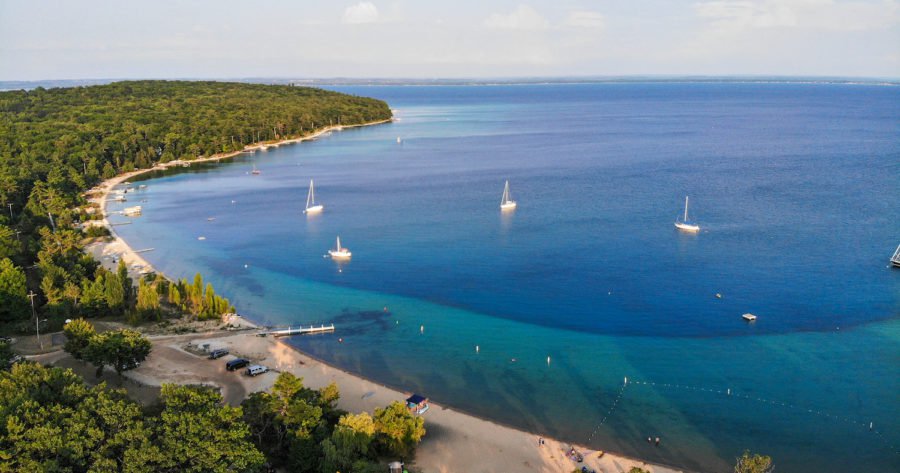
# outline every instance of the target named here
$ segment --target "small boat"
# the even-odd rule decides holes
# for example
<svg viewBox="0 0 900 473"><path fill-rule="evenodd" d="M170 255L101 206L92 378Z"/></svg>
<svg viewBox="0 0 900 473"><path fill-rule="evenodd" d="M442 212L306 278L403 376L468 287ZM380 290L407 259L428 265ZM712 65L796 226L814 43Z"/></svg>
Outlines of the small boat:
<svg viewBox="0 0 900 473"><path fill-rule="evenodd" d="M751 313L746 313L742 315L743 319L748 322L752 322L756 321L757 317L757 316Z"/></svg>
<svg viewBox="0 0 900 473"><path fill-rule="evenodd" d="M893 267L900 267L900 245L898 245L898 246L890 260Z"/></svg>
<svg viewBox="0 0 900 473"><path fill-rule="evenodd" d="M687 232L695 233L700 231L700 227L698 225L689 223L688 218L688 196L686 196L685 201L685 207L683 220L679 221L677 219L674 224L677 229Z"/></svg>
<svg viewBox="0 0 900 473"><path fill-rule="evenodd" d="M396 140L397 144L401 144L402 142L401 138L399 137L398 136Z"/></svg>
<svg viewBox="0 0 900 473"><path fill-rule="evenodd" d="M123 210L123 214L126 216L140 216L142 213L142 207L140 206L134 206L132 207L128 207Z"/></svg>
<svg viewBox="0 0 900 473"><path fill-rule="evenodd" d="M324 208L322 204L318 204L315 202L314 189L314 184L312 179L311 179L307 197L306 206L304 212L308 214L321 212Z"/></svg>
<svg viewBox="0 0 900 473"><path fill-rule="evenodd" d="M339 235L336 240L336 248L328 251L328 253L332 258L339 259L349 259L352 254L347 248L343 248L341 245Z"/></svg>
<svg viewBox="0 0 900 473"><path fill-rule="evenodd" d="M256 168L255 163L253 164L253 168L251 172L252 175L257 175L261 174L261 171Z"/></svg>
<svg viewBox="0 0 900 473"><path fill-rule="evenodd" d="M204 236L198 236L197 240L202 241L206 240L206 237Z"/></svg>
<svg viewBox="0 0 900 473"><path fill-rule="evenodd" d="M509 184L508 179L505 184L500 206L501 210L510 210L515 209L517 205L516 201L510 199Z"/></svg>

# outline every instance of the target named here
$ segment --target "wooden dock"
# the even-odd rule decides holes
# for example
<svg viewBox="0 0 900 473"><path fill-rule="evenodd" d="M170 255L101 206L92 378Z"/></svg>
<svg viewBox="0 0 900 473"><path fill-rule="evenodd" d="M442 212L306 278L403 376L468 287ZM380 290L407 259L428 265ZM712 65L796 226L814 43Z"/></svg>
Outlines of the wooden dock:
<svg viewBox="0 0 900 473"><path fill-rule="evenodd" d="M270 335L276 337L310 334L332 332L335 330L334 324L324 325L319 326L299 327L296 328L290 327L286 329L276 330L265 332L266 335Z"/></svg>

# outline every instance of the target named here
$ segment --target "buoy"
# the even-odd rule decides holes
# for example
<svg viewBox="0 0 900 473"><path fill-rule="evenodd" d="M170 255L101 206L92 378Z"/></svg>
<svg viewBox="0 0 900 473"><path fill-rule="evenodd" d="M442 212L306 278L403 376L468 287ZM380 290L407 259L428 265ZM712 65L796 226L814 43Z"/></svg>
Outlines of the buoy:
<svg viewBox="0 0 900 473"><path fill-rule="evenodd" d="M551 358L549 355L547 358L547 363L549 366L551 362Z"/></svg>
<svg viewBox="0 0 900 473"><path fill-rule="evenodd" d="M420 333L424 333L424 325L421 325L420 328Z"/></svg>
<svg viewBox="0 0 900 473"><path fill-rule="evenodd" d="M384 312L388 312L388 308L386 305L383 309Z"/></svg>
<svg viewBox="0 0 900 473"><path fill-rule="evenodd" d="M340 338L338 339L339 343L343 343L343 338Z"/></svg>
<svg viewBox="0 0 900 473"><path fill-rule="evenodd" d="M479 353L480 352L480 348L479 345L476 345L475 348L476 353Z"/></svg>
<svg viewBox="0 0 900 473"><path fill-rule="evenodd" d="M731 396L729 395L731 395L731 391L729 387L727 390L727 395Z"/></svg>
<svg viewBox="0 0 900 473"><path fill-rule="evenodd" d="M249 265L248 264L244 264L244 268L248 268Z"/></svg>

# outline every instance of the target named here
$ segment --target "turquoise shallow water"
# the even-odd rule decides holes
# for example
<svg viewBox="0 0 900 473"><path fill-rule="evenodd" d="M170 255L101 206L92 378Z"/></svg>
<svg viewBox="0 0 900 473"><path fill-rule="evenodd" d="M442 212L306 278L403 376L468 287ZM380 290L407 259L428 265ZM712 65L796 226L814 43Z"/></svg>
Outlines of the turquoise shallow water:
<svg viewBox="0 0 900 473"><path fill-rule="evenodd" d="M135 247L156 247L144 256L170 276L189 276L199 269L246 315L271 324L335 322L337 335L293 339L292 343L333 364L405 390L423 392L441 403L535 432L694 469L721 471L745 448L774 455L781 471L891 471L900 468L897 394L900 375L900 272L885 267L900 231L896 183L900 174L900 94L892 87L750 84L598 84L590 85L471 87L366 87L342 90L387 99L398 111L396 124L340 132L322 139L154 178L125 205L144 199L144 216L117 230ZM703 233L682 236L671 227L687 192ZM326 212L309 218L300 213L311 176ZM322 256L338 233L355 256L342 266ZM502 216L497 206L505 178L521 206L512 215ZM739 320L745 311L761 316L752 326ZM646 444L647 435L664 439L660 448ZM264 173L249 176L251 159Z"/></svg>

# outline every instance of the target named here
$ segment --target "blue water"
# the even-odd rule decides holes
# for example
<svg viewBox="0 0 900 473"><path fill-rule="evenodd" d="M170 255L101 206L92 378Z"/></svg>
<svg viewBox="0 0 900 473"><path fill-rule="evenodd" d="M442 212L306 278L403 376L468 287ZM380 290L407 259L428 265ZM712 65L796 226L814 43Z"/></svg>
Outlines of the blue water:
<svg viewBox="0 0 900 473"><path fill-rule="evenodd" d="M900 271L887 268L887 259L900 241L900 88L856 85L647 83L566 85L341 87L336 90L386 99L399 120L387 125L337 132L321 139L154 177L137 195L145 215L118 230L134 247L155 247L146 257L164 273L179 278L200 271L248 317L271 324L335 322L337 334L291 340L299 347L335 365L407 391L422 392L442 404L535 432L691 469L722 472L746 448L774 456L780 471L898 471L900 460ZM681 234L672 227L687 194L701 233ZM314 178L324 214L306 217L302 214L309 178ZM353 253L352 261L340 265L323 256L338 234ZM500 193L507 178L519 208L505 215L499 211ZM760 316L754 325L740 320L745 311ZM663 438L661 447L647 445L647 436ZM263 174L249 175L252 162Z"/></svg>

